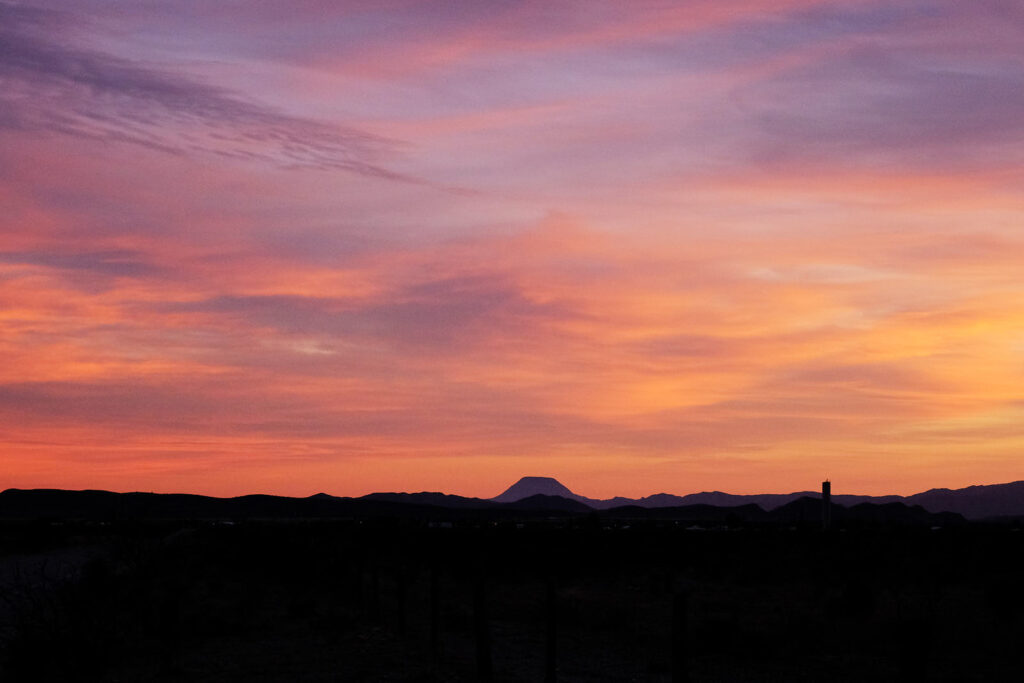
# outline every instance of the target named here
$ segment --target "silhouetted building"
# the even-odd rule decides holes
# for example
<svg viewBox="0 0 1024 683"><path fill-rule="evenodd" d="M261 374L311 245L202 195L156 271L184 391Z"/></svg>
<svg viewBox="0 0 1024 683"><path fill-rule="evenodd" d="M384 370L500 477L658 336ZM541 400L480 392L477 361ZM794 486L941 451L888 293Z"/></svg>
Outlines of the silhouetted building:
<svg viewBox="0 0 1024 683"><path fill-rule="evenodd" d="M828 530L831 524L831 487L829 479L822 482L822 519L823 529Z"/></svg>

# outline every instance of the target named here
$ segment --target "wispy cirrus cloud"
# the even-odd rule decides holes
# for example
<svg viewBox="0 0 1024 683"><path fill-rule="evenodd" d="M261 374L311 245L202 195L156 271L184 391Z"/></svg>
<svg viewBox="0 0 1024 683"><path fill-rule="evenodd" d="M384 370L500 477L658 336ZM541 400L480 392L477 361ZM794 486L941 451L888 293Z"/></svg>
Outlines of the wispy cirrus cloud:
<svg viewBox="0 0 1024 683"><path fill-rule="evenodd" d="M164 272L164 268L156 264L144 253L138 250L114 249L99 251L64 250L41 250L0 252L0 263L12 265L38 266L63 271L87 273L111 278L124 277L152 277Z"/></svg>
<svg viewBox="0 0 1024 683"><path fill-rule="evenodd" d="M562 303L534 301L508 276L494 275L460 276L408 283L394 290L384 290L371 297L325 297L289 295L226 295L195 301L162 304L157 309L173 314L198 314L214 325L226 322L270 329L283 334L304 335L322 340L320 348L330 350L333 341L385 344L388 348L420 353L451 355L503 335L518 337L538 332L547 325L575 317L579 314Z"/></svg>
<svg viewBox="0 0 1024 683"><path fill-rule="evenodd" d="M74 15L0 2L0 127L10 130L58 133L114 142L124 142L175 154L199 154L293 166L349 171L382 178L408 180L405 176L387 169L382 163L397 143L354 128L292 116L243 97L231 91L157 65L131 61L77 41Z"/></svg>

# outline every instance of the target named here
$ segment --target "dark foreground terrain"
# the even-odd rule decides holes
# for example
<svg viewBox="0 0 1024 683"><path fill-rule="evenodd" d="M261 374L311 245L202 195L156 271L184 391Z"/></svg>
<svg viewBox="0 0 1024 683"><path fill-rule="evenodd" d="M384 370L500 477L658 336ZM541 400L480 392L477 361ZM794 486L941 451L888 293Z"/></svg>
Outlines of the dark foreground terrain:
<svg viewBox="0 0 1024 683"><path fill-rule="evenodd" d="M0 681L474 681L543 681L553 673L562 681L1020 681L1024 670L1024 534L1011 523L933 528L926 526L862 526L823 532L813 524L761 526L717 524L701 530L679 522L653 519L624 522L589 515L548 519L461 520L452 525L405 519L246 521L8 521L0 524Z"/></svg>

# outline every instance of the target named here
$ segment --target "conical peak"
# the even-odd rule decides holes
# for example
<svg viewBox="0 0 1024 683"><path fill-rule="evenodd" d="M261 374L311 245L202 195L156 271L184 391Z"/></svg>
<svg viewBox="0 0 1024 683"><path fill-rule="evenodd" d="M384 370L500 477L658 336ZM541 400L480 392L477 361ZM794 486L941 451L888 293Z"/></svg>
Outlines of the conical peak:
<svg viewBox="0 0 1024 683"><path fill-rule="evenodd" d="M491 500L499 502L512 502L535 495L561 496L567 498L577 498L576 494L552 477L534 476L524 476L500 495Z"/></svg>

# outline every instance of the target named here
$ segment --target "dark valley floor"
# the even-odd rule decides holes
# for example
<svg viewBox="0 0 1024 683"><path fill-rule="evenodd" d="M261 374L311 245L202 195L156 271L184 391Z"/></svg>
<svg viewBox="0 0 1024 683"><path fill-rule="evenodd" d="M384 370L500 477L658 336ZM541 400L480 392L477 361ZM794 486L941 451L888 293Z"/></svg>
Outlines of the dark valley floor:
<svg viewBox="0 0 1024 683"><path fill-rule="evenodd" d="M595 516L431 524L408 519L207 522L133 521L123 523L10 521L3 524L0 563L3 675L5 681L543 681L714 681L1017 681L1024 661L1018 646L1024 633L1024 590L1019 579L1024 553L1024 535L1014 523L939 528L923 526L841 528L825 533L813 524L752 527L737 523L700 527L652 519L612 524Z"/></svg>

